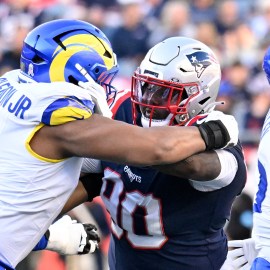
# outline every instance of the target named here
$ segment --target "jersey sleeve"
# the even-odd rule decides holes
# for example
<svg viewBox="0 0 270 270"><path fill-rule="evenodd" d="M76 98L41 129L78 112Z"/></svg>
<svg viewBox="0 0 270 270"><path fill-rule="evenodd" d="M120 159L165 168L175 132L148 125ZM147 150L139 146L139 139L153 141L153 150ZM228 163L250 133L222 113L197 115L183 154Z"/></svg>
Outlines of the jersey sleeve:
<svg viewBox="0 0 270 270"><path fill-rule="evenodd" d="M41 121L43 124L53 126L62 124L76 120L81 120L89 118L93 113L94 107L94 103L89 100L81 100L73 96L68 97L60 98L51 103L43 112Z"/></svg>
<svg viewBox="0 0 270 270"><path fill-rule="evenodd" d="M116 117L119 115L120 111L123 111L123 108L128 112L129 109L130 109L131 112L131 105L130 103L130 108L125 108L123 107L126 107L125 102L125 101L130 99L130 91L128 90L121 90L120 92L119 90L113 102L110 106L111 110L113 114L113 118L118 120L122 120L117 118L122 118L120 117ZM122 121L124 121L123 119Z"/></svg>
<svg viewBox="0 0 270 270"><path fill-rule="evenodd" d="M245 160L240 142L238 140L238 144L236 146L226 149L215 151L223 155L218 154L222 167L220 175L216 179L208 181L203 181L189 180L192 187L197 190L204 192L208 192L220 189L225 187L229 185L234 181L238 182L240 187L239 190L243 189L245 185L247 176L247 170Z"/></svg>

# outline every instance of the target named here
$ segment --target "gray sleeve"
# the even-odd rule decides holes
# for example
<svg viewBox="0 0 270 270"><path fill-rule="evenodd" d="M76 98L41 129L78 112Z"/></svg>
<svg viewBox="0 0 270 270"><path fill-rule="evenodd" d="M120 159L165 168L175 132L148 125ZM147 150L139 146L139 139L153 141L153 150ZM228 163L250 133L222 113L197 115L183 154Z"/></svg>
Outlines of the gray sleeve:
<svg viewBox="0 0 270 270"><path fill-rule="evenodd" d="M88 158L84 158L83 164L82 167L81 172L86 173L101 173L102 171L101 161L100 160Z"/></svg>

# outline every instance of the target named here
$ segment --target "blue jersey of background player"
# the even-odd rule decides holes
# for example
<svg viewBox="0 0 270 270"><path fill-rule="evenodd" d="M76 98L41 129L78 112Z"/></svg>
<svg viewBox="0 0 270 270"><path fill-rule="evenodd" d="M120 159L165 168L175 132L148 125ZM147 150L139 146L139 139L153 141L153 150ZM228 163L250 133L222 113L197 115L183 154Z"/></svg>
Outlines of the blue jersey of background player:
<svg viewBox="0 0 270 270"><path fill-rule="evenodd" d="M246 179L246 169L241 144L223 150L208 151L192 156L176 164L152 167L137 167L126 165L121 165L102 161L104 175L101 196L112 218L112 238L109 256L110 269L125 270L145 269L149 270L168 269L172 270L211 269L217 270L221 268L226 258L227 252L227 240L223 228L229 216L232 203L234 199L243 189ZM175 37L166 40L158 44L149 51L139 68L133 76L131 94L123 92L116 102L113 109L115 119L132 124L136 124L144 126L183 125L199 124L203 122L206 115L214 109L220 80L220 67L213 53L207 46L195 40L181 37Z"/></svg>

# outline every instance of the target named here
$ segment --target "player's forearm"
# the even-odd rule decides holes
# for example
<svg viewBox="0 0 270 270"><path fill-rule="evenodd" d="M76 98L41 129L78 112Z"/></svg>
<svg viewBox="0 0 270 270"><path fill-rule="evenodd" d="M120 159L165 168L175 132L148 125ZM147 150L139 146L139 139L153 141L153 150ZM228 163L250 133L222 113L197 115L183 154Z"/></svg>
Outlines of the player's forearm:
<svg viewBox="0 0 270 270"><path fill-rule="evenodd" d="M186 179L196 179L197 181L201 180L205 181L215 179L219 174L221 170L221 167L219 159L215 151L208 151L210 152L205 152L193 155L187 158L182 161L172 164L165 165L159 166L155 166L153 167L164 173Z"/></svg>
<svg viewBox="0 0 270 270"><path fill-rule="evenodd" d="M205 143L201 136L197 127L162 127L145 129L120 122L102 118L99 116L94 116L88 120L89 124L89 129L78 128L75 130L84 130L75 134L66 135L67 141L63 142L71 153L80 156L92 157L93 158L136 165L162 164L175 162L183 159L195 153L205 150Z"/></svg>
<svg viewBox="0 0 270 270"><path fill-rule="evenodd" d="M87 192L82 183L80 180L76 188L66 203L60 214L60 216L64 215L72 209L81 204L87 201L88 197L88 196Z"/></svg>
<svg viewBox="0 0 270 270"><path fill-rule="evenodd" d="M103 174L91 173L93 174L89 174L81 175L80 179L76 188L66 203L60 214L60 216L64 215L65 214L72 209L81 204L88 201L92 201L96 196L99 196L101 187L102 185L102 178Z"/></svg>
<svg viewBox="0 0 270 270"><path fill-rule="evenodd" d="M93 115L88 119L80 121L76 121L54 127L43 127L31 141L31 147L40 155L48 158L59 159L75 156L88 157L96 159L128 164L137 166L150 165L157 165L178 162L194 154L205 150L218 149L224 147L229 144L235 145L238 138L238 131L236 121L229 116L223 116L224 125L222 121L212 119L206 123L206 121L198 127L193 126L185 127L155 127L146 129L103 117L98 115ZM227 132L230 125L232 128L232 133Z"/></svg>

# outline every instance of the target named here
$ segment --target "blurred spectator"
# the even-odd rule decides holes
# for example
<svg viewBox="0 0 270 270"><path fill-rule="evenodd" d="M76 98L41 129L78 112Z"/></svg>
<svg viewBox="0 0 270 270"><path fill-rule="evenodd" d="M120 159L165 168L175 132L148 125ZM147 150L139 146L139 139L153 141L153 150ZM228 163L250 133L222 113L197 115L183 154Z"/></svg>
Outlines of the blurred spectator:
<svg viewBox="0 0 270 270"><path fill-rule="evenodd" d="M195 34L195 26L190 23L190 12L189 5L184 1L178 1L172 0L174 1L167 1L164 6L161 15L160 22L152 32L149 39L149 47L153 46L159 42L169 37L174 36L182 36L193 37Z"/></svg>
<svg viewBox="0 0 270 270"><path fill-rule="evenodd" d="M265 38L267 34L270 34L270 1L260 0L256 0L257 4L254 8L254 13L251 18L250 24L253 31L253 32L258 40L261 41Z"/></svg>
<svg viewBox="0 0 270 270"><path fill-rule="evenodd" d="M41 10L41 11L36 17L35 22L35 26L51 20L58 19L83 19L87 10L83 4L74 0L58 0L54 5L50 5L47 7Z"/></svg>
<svg viewBox="0 0 270 270"><path fill-rule="evenodd" d="M215 20L216 16L216 12L215 1L213 0L194 0L192 1L191 2L191 19L193 23L198 24L196 23L208 22L212 22Z"/></svg>
<svg viewBox="0 0 270 270"><path fill-rule="evenodd" d="M166 0L145 0L143 4L144 19L150 31L153 31L159 23L162 10L163 10L164 5L166 2Z"/></svg>
<svg viewBox="0 0 270 270"><path fill-rule="evenodd" d="M123 24L115 29L111 36L111 40L112 46L118 58L120 66L120 74L130 77L146 53L148 49L147 44L147 39L149 35L149 31L147 27L142 20L143 19L143 15L140 3L136 1L129 1L130 3L121 5L121 11L123 22Z"/></svg>
<svg viewBox="0 0 270 270"><path fill-rule="evenodd" d="M7 20L1 22L1 26L3 27L1 32L3 36L2 49L2 54L0 50L0 73L2 74L7 71L13 69L18 69L20 66L20 57L23 41L28 32L32 29L33 25L33 20L24 13L20 13L16 15L9 16Z"/></svg>
<svg viewBox="0 0 270 270"><path fill-rule="evenodd" d="M251 95L250 102L249 110L246 110L243 116L243 128L245 131L245 143L254 144L255 142L255 146L260 138L262 126L267 113L270 107L270 88L264 72L260 72L254 77L250 81L247 85L247 92Z"/></svg>
<svg viewBox="0 0 270 270"><path fill-rule="evenodd" d="M241 63L241 62L237 61L227 68L223 70L224 78L221 83L226 83L229 85L226 87L231 87L233 97L235 101L235 103L245 101L243 102L248 101L250 97L250 93L247 91L246 84L249 81L250 77L250 69L246 66Z"/></svg>
<svg viewBox="0 0 270 270"><path fill-rule="evenodd" d="M219 36L215 25L209 22L202 22L198 24L197 25L195 38L199 40L204 43L212 49L218 58L219 61L223 63L223 58L221 54L220 53L220 36Z"/></svg>
<svg viewBox="0 0 270 270"><path fill-rule="evenodd" d="M241 15L238 2L233 0L228 0L220 2L218 6L218 16L216 19L215 23L220 36L221 47L221 53L224 60L223 62L223 66L229 66L236 61L239 61L247 65L252 66L257 64L258 59L256 55L258 46L255 36L250 27L246 21L249 18L242 18Z"/></svg>
<svg viewBox="0 0 270 270"><path fill-rule="evenodd" d="M221 105L217 105L217 109L227 114L233 114L234 104L233 92L233 88L231 87L230 83L226 81L222 81L220 87L217 100L219 102L223 102L223 104Z"/></svg>
<svg viewBox="0 0 270 270"><path fill-rule="evenodd" d="M257 55L258 51L258 43L254 34L251 30L251 28L245 23L240 23L236 28L235 32L237 40L235 52L235 59L240 61L243 64L251 68L257 64L258 64L258 60L261 64L261 59L258 59Z"/></svg>
<svg viewBox="0 0 270 270"><path fill-rule="evenodd" d="M98 5L101 6L101 7L107 9L105 8L110 8L116 6L117 2L116 0L81 0L79 1L85 4L85 5L89 7Z"/></svg>
<svg viewBox="0 0 270 270"><path fill-rule="evenodd" d="M238 122L240 131L240 138L244 133L244 115L249 105L250 99L250 94L247 90L247 82L249 81L251 73L249 68L239 62L235 62L233 65L223 70L223 78L221 84L221 89L223 92L226 91L228 96L230 107L230 111L229 113L233 114L236 118ZM218 108L222 110L222 105ZM231 101L230 99L231 96Z"/></svg>
<svg viewBox="0 0 270 270"><path fill-rule="evenodd" d="M234 30L240 21L239 11L237 2L234 0L227 0L223 1L219 1L218 3L217 10L217 15L215 21L216 26L219 33L219 34L224 35L226 32Z"/></svg>

